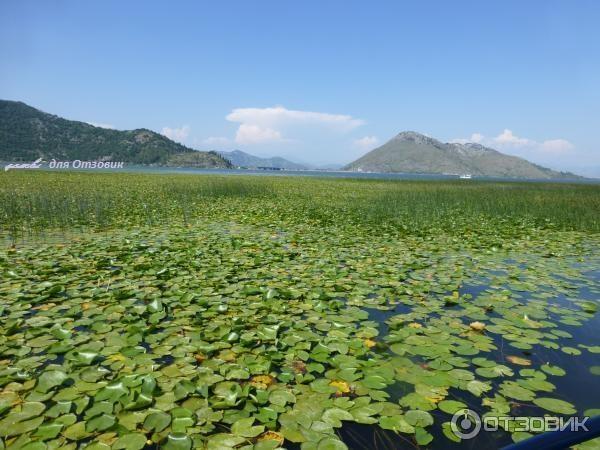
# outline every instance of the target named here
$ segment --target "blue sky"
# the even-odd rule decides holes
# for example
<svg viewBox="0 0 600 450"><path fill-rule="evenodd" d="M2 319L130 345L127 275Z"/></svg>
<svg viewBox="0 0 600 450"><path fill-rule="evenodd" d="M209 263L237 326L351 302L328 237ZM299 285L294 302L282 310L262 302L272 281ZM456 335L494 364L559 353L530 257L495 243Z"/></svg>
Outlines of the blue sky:
<svg viewBox="0 0 600 450"><path fill-rule="evenodd" d="M252 1L185 2L119 1L51 1L3 0L0 4L0 98L24 101L45 111L69 118L124 129L149 127L197 149L240 149L259 155L281 155L297 161L321 163L348 162L403 130L416 130L445 141L457 139L474 140L552 167L600 175L600 30L600 2L594 1L379 1Z"/></svg>

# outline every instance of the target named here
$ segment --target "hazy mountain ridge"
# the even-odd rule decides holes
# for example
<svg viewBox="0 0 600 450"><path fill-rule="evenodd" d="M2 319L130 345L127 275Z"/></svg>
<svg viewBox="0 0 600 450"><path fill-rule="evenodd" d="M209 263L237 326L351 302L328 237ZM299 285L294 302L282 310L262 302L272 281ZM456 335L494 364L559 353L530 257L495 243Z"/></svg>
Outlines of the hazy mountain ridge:
<svg viewBox="0 0 600 450"><path fill-rule="evenodd" d="M380 172L445 174L471 174L477 176L550 179L563 178L581 178L571 173L555 171L538 165L521 158L504 154L494 149L475 143L446 143L410 130L399 134L381 146L373 150L347 165L344 169L357 171Z"/></svg>
<svg viewBox="0 0 600 450"><path fill-rule="evenodd" d="M215 152L199 152L175 142L160 134L147 129L139 129L123 131L98 127L83 122L68 120L42 111L20 102L0 100L0 160L11 161L32 161L38 158L62 160L86 160L119 161L137 164L182 165L207 168L214 167L231 167L231 163Z"/></svg>
<svg viewBox="0 0 600 450"><path fill-rule="evenodd" d="M276 168L290 170L306 170L310 168L309 166L293 162L281 157L274 157L266 158L260 157L238 150L231 151L218 151L218 153L231 162L235 166L249 168L258 168L262 167L267 168Z"/></svg>

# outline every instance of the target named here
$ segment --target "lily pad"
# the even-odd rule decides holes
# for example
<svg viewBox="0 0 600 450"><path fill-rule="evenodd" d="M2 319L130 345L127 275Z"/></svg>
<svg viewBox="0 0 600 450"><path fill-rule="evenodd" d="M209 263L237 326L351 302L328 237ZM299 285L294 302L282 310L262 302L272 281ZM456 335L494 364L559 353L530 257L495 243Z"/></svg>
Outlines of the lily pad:
<svg viewBox="0 0 600 450"><path fill-rule="evenodd" d="M570 403L563 400L545 397L541 397L533 400L533 403L549 411L556 413L568 415L572 415L576 413L575 407Z"/></svg>

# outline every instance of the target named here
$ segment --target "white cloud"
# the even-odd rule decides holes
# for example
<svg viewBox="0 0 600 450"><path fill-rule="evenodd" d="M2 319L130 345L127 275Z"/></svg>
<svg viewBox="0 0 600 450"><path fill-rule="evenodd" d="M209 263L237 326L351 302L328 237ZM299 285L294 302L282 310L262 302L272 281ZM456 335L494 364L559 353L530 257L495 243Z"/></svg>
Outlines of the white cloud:
<svg viewBox="0 0 600 450"><path fill-rule="evenodd" d="M479 133L473 133L469 139L455 139L450 142L461 143L473 142L478 143L510 153L521 155L525 157L535 155L552 155L569 153L575 148L573 144L564 139L555 139L545 140L541 142L531 139L517 136L509 129L504 129L502 133L492 138L487 138Z"/></svg>
<svg viewBox="0 0 600 450"><path fill-rule="evenodd" d="M256 144L278 142L283 140L280 132L269 128L262 128L258 125L246 124L242 123L239 127L236 133L235 142L239 144Z"/></svg>
<svg viewBox="0 0 600 450"><path fill-rule="evenodd" d="M482 134L478 133L473 133L471 137L471 142L478 143L479 143L483 140L484 136Z"/></svg>
<svg viewBox="0 0 600 450"><path fill-rule="evenodd" d="M574 149L574 145L568 141L563 139L556 139L552 140L545 140L541 145L542 149L546 152L551 153L565 153L570 151Z"/></svg>
<svg viewBox="0 0 600 450"><path fill-rule="evenodd" d="M282 106L264 108L239 108L235 109L225 117L228 121L255 125L267 128L275 128L282 125L293 123L320 124L341 131L349 131L365 123L362 120L353 118L348 115L333 114L298 110L289 110Z"/></svg>
<svg viewBox="0 0 600 450"><path fill-rule="evenodd" d="M322 128L335 132L345 133L363 125L364 121L348 115L296 110L289 110L282 106L262 108L237 108L225 117L228 121L240 124L236 134L235 141L240 144L249 144L285 141L284 132L301 127L307 127L311 129Z"/></svg>
<svg viewBox="0 0 600 450"><path fill-rule="evenodd" d="M379 142L379 139L375 136L365 136L361 138L353 141L354 145L362 150L370 150L376 147Z"/></svg>
<svg viewBox="0 0 600 450"><path fill-rule="evenodd" d="M190 133L190 127L187 125L183 125L182 127L178 128L163 127L161 133L168 138L178 142L182 142L186 140Z"/></svg>
<svg viewBox="0 0 600 450"><path fill-rule="evenodd" d="M88 123L90 125L97 127L108 129L114 129L115 127L114 125L110 124L103 123L89 122L85 122Z"/></svg>
<svg viewBox="0 0 600 450"><path fill-rule="evenodd" d="M512 131L508 129L504 129L503 132L494 138L493 139L494 142L500 145L503 145L515 147L519 147L530 146L536 142L526 138L521 138L514 135Z"/></svg>

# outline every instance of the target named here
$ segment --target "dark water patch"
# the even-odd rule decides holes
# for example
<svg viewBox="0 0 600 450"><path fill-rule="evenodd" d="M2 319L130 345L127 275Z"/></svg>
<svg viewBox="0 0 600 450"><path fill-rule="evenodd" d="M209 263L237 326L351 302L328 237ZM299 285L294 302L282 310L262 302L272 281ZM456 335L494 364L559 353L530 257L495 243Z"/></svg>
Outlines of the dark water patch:
<svg viewBox="0 0 600 450"><path fill-rule="evenodd" d="M344 422L342 427L338 431L341 440L348 446L349 450L411 450L420 448L411 437L407 435L399 434L389 430L385 430L376 426L366 425L350 422Z"/></svg>
<svg viewBox="0 0 600 450"><path fill-rule="evenodd" d="M145 349L145 353L152 353L152 350L151 345L144 341L141 341L138 345Z"/></svg>
<svg viewBox="0 0 600 450"><path fill-rule="evenodd" d="M484 332L493 342L497 349L477 355L507 366L513 370L513 375L489 379L476 376L477 380L488 382L493 388L479 398L467 391L450 388L446 398L461 401L481 416L490 410L482 405L482 398L491 397L500 390L502 383L526 378L519 373L522 368L538 370L545 364L562 368L567 372L564 376L547 375L547 381L555 385L553 392L535 391L535 397L548 397L564 400L576 406L576 416L582 416L586 409L600 408L600 390L593 388L600 380L589 372L590 366L599 365L599 356L578 345L599 346L600 313L585 315L576 301L583 300L599 302L598 290L600 286L600 270L592 270L576 276L565 274L560 281L565 283L566 289L536 283L536 289L514 289L519 287L504 283L491 286L487 277L476 277L463 285L459 291L460 296L468 294L473 298L464 302L476 301L478 297L506 291L510 292L509 298L523 306L540 304L542 312L548 305L546 320L556 324L556 328L542 327L539 331L547 333L554 329L570 333L571 338L559 336L552 341L560 347L555 350L535 343L530 350L513 347L509 343L518 341L505 339L501 333ZM383 430L376 425L363 425L346 422L338 432L350 450L356 450L368 448L395 449L408 449L419 448L411 436ZM513 443L510 433L502 430L495 432L481 432L473 439L455 443L447 439L443 433L442 424L449 421L452 416L437 409L429 412L434 416L434 424L426 429L435 439L425 447L432 450L459 449L497 449ZM369 314L369 319L378 323L381 336L386 336L390 331L387 321L394 316L401 313L408 314L414 311L412 306L401 304L392 310L363 307ZM547 411L529 401L518 401L507 397L511 410L509 415L535 417L547 415L562 416ZM397 403L400 398L414 391L413 384L397 382L387 388L390 402ZM445 306L441 311L429 310L425 321L437 318L444 319L444 310L455 311L463 305ZM518 365L508 360L511 355L531 361L530 365ZM491 310L486 313L488 325L491 318L506 319L504 314ZM568 354L561 349L566 346L581 350L581 355ZM430 361L407 355L416 364ZM579 325L562 323L564 319L580 321ZM525 278L528 283L536 280L535 274L530 274ZM471 365L466 369L474 373L477 366Z"/></svg>
<svg viewBox="0 0 600 450"><path fill-rule="evenodd" d="M486 284L465 284L460 287L458 291L460 296L466 295L470 295L475 298L489 289L490 289L490 286ZM452 293L448 293L449 296Z"/></svg>
<svg viewBox="0 0 600 450"><path fill-rule="evenodd" d="M389 326L387 322L389 319L397 315L404 314L411 314L413 307L402 303L399 303L390 309L380 309L372 307L362 307L361 309L369 313L369 319L378 323L379 336L386 336L389 332Z"/></svg>
<svg viewBox="0 0 600 450"><path fill-rule="evenodd" d="M175 360L175 359L176 358L171 355L163 355L163 356L156 358L154 358L155 363L156 363L162 366L168 366L172 364Z"/></svg>
<svg viewBox="0 0 600 450"><path fill-rule="evenodd" d="M44 361L43 362L39 367L39 370L42 371L47 367L51 365L63 365L63 364L65 360L65 354L60 353L62 354L56 354L54 359L48 359Z"/></svg>

